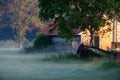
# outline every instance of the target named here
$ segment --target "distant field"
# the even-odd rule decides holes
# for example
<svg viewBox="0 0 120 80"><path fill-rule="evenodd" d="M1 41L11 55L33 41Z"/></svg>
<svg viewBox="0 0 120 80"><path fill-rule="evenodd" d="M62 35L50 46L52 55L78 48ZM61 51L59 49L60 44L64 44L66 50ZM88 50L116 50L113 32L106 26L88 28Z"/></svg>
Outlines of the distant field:
<svg viewBox="0 0 120 80"><path fill-rule="evenodd" d="M100 65L99 61L83 62L83 61L71 60L55 61L44 60L48 54L41 54L43 53L37 54L26 54L18 53L18 51L16 50L0 50L0 80L120 80L120 70L118 69L113 69L115 68L109 69L103 69Z"/></svg>

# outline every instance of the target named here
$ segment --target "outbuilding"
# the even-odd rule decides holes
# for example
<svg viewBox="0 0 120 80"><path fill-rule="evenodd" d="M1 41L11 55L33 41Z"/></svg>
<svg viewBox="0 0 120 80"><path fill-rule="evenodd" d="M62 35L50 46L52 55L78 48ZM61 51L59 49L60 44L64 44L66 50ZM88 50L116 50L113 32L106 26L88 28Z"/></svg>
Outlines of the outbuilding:
<svg viewBox="0 0 120 80"><path fill-rule="evenodd" d="M81 36L78 34L80 33L80 29L76 29L72 32L74 32L74 36L72 41L70 42L66 42L66 40L65 39L58 36L58 31L56 30L51 31L53 32L49 32L50 28L48 25L45 26L44 27L40 29L40 33L38 34L43 33L49 36L52 40L52 45L54 50L58 52L74 53L76 53L77 49L81 42Z"/></svg>

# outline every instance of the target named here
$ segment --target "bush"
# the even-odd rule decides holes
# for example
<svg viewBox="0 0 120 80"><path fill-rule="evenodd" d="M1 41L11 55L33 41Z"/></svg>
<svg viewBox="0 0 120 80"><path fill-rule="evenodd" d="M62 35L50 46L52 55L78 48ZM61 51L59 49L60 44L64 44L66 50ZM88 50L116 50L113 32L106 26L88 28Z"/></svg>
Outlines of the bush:
<svg viewBox="0 0 120 80"><path fill-rule="evenodd" d="M34 41L32 46L28 46L24 48L25 52L38 52L42 50L47 49L52 43L52 41L50 37L42 33L43 34L38 35Z"/></svg>
<svg viewBox="0 0 120 80"><path fill-rule="evenodd" d="M33 52L34 48L32 46L28 46L24 48L25 52Z"/></svg>
<svg viewBox="0 0 120 80"><path fill-rule="evenodd" d="M42 33L43 34L38 35L34 41L33 44L33 46L28 46L23 49L27 52L31 52L38 51L42 49L46 48L51 45L52 41L50 37Z"/></svg>
<svg viewBox="0 0 120 80"><path fill-rule="evenodd" d="M38 35L36 39L35 39L33 43L33 47L36 49L39 49L46 48L52 44L52 41L50 37L42 33L43 34Z"/></svg>

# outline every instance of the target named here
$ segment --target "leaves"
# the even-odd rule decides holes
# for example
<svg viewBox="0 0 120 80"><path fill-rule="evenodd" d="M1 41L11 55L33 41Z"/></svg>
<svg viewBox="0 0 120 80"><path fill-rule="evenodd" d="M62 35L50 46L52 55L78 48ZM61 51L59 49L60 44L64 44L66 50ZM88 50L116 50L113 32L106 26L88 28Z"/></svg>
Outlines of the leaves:
<svg viewBox="0 0 120 80"><path fill-rule="evenodd" d="M55 23L55 25L59 31L60 36L64 37L68 39L72 38L73 36L73 29L79 28L84 31L86 29L88 29L92 36L96 30L97 32L100 28L100 27L105 25L107 20L111 19L109 18L111 17L105 18L104 15L109 16L113 16L112 13L116 13L117 16L119 12L116 11L120 9L119 7L120 3L119 0L106 0L108 1L100 0L48 0L38 0L39 8L40 8L39 17L40 17L42 21L46 21L53 20Z"/></svg>
<svg viewBox="0 0 120 80"><path fill-rule="evenodd" d="M15 1L17 0L12 0L12 3L9 4L10 10L9 10L11 13L12 14L11 17L12 20L15 24L12 25L16 27L14 28L18 28L15 26L18 26L19 21L20 22L23 28L24 27L27 26L25 27L30 27L30 25L34 25L34 26L38 27L42 24L41 23L39 20L37 15L38 15L39 8L38 10L37 5L37 0L32 1L34 0L19 0Z"/></svg>

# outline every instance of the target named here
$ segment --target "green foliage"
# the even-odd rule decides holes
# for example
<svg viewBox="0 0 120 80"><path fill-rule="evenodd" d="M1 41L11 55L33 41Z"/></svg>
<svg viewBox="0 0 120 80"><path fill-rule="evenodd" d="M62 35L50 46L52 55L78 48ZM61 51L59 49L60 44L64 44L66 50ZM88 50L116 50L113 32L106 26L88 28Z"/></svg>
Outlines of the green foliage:
<svg viewBox="0 0 120 80"><path fill-rule="evenodd" d="M19 0L15 1L17 0L12 0L10 4L9 2L9 12L12 14L8 16L10 16L13 23L12 22L12 26L18 29L20 27L15 27L19 25L23 28L23 27L30 28L32 27L29 25L33 25L37 27L38 27L42 24L41 23L38 18L38 14L39 8L38 10L37 3L39 1L35 0L34 1L32 0Z"/></svg>
<svg viewBox="0 0 120 80"><path fill-rule="evenodd" d="M44 34L41 34L37 36L33 43L33 47L36 49L38 49L47 48L50 44L51 46L52 41L50 37Z"/></svg>
<svg viewBox="0 0 120 80"><path fill-rule="evenodd" d="M34 50L33 46L28 46L24 48L25 52L30 53L28 52L33 52Z"/></svg>
<svg viewBox="0 0 120 80"><path fill-rule="evenodd" d="M30 30L34 27L32 26L36 27L40 27L42 24L39 20L38 16L39 10L37 3L38 3L38 0L1 0L0 7L0 15L2 14L6 14L6 17L2 17L5 18L9 17L10 22L9 23L8 22L9 26L13 27L18 30L19 33L19 30L23 29L24 31L28 30L26 31L32 31ZM3 20L5 19L1 19ZM1 21L3 22L5 21Z"/></svg>
<svg viewBox="0 0 120 80"><path fill-rule="evenodd" d="M33 52L37 52L46 50L50 51L48 50L52 48L50 47L52 43L52 41L50 37L42 33L38 35L33 42L33 45L32 46L28 46L24 48L25 52L28 52L26 53L31 52L29 53Z"/></svg>
<svg viewBox="0 0 120 80"><path fill-rule="evenodd" d="M1 0L0 3L0 28L7 26L11 26L9 25L10 23L10 18L8 17L9 11L8 10L9 6L5 4L9 4L11 1L10 0L6 0L5 2L5 0Z"/></svg>
<svg viewBox="0 0 120 80"><path fill-rule="evenodd" d="M34 30L39 28L44 24L39 20L38 13L39 15L38 0L1 0L0 3L0 28L7 27L12 27L14 33L14 31L17 32L13 35L15 35L17 40L19 39L19 41L21 36L24 39L20 39L23 41L20 42L21 44L26 42L24 41L27 41L28 37L25 36L29 34L27 33L32 33L32 30L34 33ZM32 37L36 35L31 36L33 35L28 35L31 37ZM9 33L9 32L10 31L6 32ZM22 36L19 35L23 34L22 35ZM3 32L2 34L4 34Z"/></svg>
<svg viewBox="0 0 120 80"><path fill-rule="evenodd" d="M99 30L101 26L104 26L106 22L109 18L105 18L104 15L107 15L114 11L115 8L117 9L120 8L116 6L114 9L113 7L113 3L115 6L114 2L116 1L116 5L120 2L115 0L109 0L105 1L101 0L48 0L38 0L39 4L40 5L38 5L40 9L39 16L42 19L40 20L47 21L51 20L55 23L53 27L55 29L56 27L59 31L59 35L68 39L69 41L73 36L73 29L79 28L84 31L87 28L91 35L91 44L92 42L93 36L95 32Z"/></svg>
<svg viewBox="0 0 120 80"><path fill-rule="evenodd" d="M45 52L47 50L48 51L52 51L51 45L52 43L52 41L50 37L42 33L41 34L37 36L33 42L33 45L25 47L24 50L24 51L28 53L31 52L29 53L34 52L40 52L41 51Z"/></svg>
<svg viewBox="0 0 120 80"><path fill-rule="evenodd" d="M110 2L109 0L109 5L108 5L110 8L110 10L106 12L108 12L108 16L111 18L115 17L113 18L117 19L120 18L120 12L119 14L120 8L119 4L120 6L120 0L111 0Z"/></svg>

